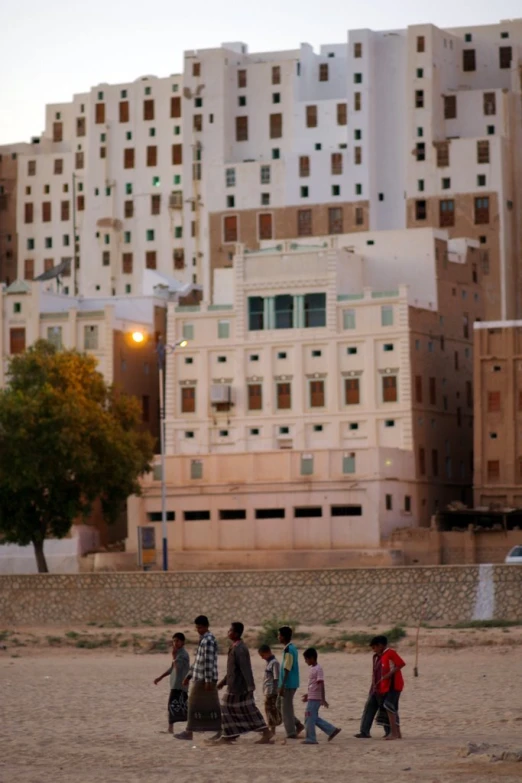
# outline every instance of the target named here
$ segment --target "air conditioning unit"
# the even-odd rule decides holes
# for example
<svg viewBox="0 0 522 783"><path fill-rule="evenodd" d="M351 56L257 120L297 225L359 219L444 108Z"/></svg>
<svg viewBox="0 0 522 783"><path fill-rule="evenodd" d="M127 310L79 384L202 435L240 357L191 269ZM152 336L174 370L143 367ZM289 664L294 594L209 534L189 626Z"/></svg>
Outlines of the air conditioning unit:
<svg viewBox="0 0 522 783"><path fill-rule="evenodd" d="M211 404L222 404L231 403L231 386L224 384L216 384L211 386L210 393L210 398Z"/></svg>
<svg viewBox="0 0 522 783"><path fill-rule="evenodd" d="M181 209L183 205L182 191L173 191L169 197L169 208L176 209Z"/></svg>

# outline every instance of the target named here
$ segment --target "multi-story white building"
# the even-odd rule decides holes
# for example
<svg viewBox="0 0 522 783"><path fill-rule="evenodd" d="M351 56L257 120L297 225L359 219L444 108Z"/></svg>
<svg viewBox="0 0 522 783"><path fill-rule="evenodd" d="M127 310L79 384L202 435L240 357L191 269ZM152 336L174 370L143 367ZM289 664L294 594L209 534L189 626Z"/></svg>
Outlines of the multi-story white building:
<svg viewBox="0 0 522 783"><path fill-rule="evenodd" d="M168 357L166 395L168 517L180 523L169 527L169 546L198 567L206 563L240 562L245 550L254 550L254 562L269 562L294 563L299 551L310 550L376 549L395 527L429 523L431 514L451 501L468 499L472 473L472 322L483 315L479 242L447 239L447 233L429 228L395 232L368 232L330 237L318 244L314 239L264 246L253 253L240 246L232 269L215 270L214 303L190 306L168 305L168 342L189 341ZM160 520L160 487L157 474L144 483L144 496L130 500L129 539L131 551L137 546L136 525Z"/></svg>
<svg viewBox="0 0 522 783"><path fill-rule="evenodd" d="M72 103L47 107L46 128L40 141L20 158L18 191L19 277L29 277L63 258L76 256L80 267L66 288L89 295L140 294L142 269L150 268L202 286L206 303L212 302L213 268L231 266L237 241L254 250L264 241L424 226L445 228L452 237L473 237L481 243L487 317L512 317L521 311L518 260L521 248L522 126L519 68L522 43L522 20L507 20L495 25L443 30L427 24L396 31L350 30L344 43L322 46L317 54L307 43L292 51L249 54L244 43L228 43L217 49L186 52L183 76L145 77L131 84L95 86L88 94L75 96ZM79 240L74 248L73 223Z"/></svg>

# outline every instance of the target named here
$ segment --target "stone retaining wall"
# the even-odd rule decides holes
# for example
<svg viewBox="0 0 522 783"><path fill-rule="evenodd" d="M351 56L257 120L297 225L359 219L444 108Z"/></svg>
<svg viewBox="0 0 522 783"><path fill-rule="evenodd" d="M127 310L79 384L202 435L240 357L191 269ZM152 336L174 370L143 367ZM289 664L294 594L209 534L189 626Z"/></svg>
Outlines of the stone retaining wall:
<svg viewBox="0 0 522 783"><path fill-rule="evenodd" d="M258 624L269 617L290 618L305 624L322 623L332 619L349 621L359 625L414 623L422 616L425 620L451 623L494 618L522 620L522 566L452 566L330 570L157 573L112 573L61 575L0 576L0 628L21 625L61 625L95 622L117 622L123 624L147 621L161 624L165 616L173 616L187 622L200 613L208 614L213 624L223 624L237 618L248 624Z"/></svg>

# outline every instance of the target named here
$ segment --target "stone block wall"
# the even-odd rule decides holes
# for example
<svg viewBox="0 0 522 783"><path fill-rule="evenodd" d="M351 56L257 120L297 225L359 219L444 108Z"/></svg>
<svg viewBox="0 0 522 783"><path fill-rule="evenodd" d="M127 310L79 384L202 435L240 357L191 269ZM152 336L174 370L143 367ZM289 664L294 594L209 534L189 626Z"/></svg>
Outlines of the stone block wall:
<svg viewBox="0 0 522 783"><path fill-rule="evenodd" d="M123 624L147 621L161 624L165 616L174 616L188 623L199 613L207 613L213 624L225 624L237 618L252 626L270 617L293 619L304 624L322 623L334 619L352 622L356 625L415 623L422 617L427 621L452 622L496 618L522 620L522 566L441 566L332 570L250 571L246 572L124 573L0 576L0 628L22 625L63 625L93 622L117 622Z"/></svg>

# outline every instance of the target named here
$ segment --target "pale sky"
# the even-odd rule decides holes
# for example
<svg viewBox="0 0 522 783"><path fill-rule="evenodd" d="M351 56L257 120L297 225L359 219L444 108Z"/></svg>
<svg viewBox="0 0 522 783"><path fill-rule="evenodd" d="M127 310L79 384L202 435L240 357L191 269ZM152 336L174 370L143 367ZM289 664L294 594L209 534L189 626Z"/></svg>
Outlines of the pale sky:
<svg viewBox="0 0 522 783"><path fill-rule="evenodd" d="M522 15L522 0L477 0L473 3L445 0L422 4L415 0L261 0L184 0L89 0L81 3L68 0L27 0L18 3L0 0L0 144L27 140L43 131L45 104L69 101L74 93L83 92L99 82L115 83L131 81L143 75L165 76L181 71L183 50L219 46L222 42L244 41L251 52L298 48L300 43L307 42L317 48L321 44L345 41L348 28L394 29L427 22L443 27L489 24Z"/></svg>

